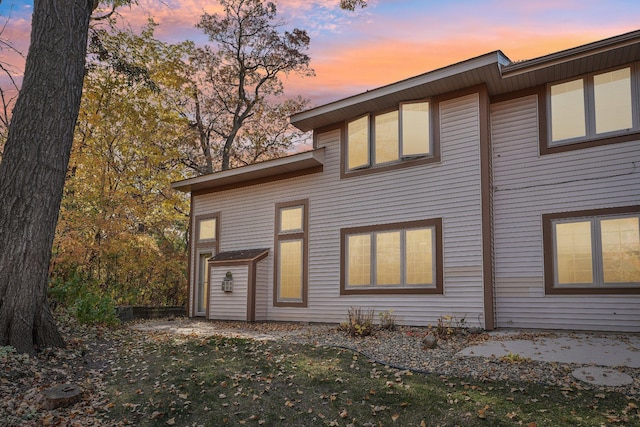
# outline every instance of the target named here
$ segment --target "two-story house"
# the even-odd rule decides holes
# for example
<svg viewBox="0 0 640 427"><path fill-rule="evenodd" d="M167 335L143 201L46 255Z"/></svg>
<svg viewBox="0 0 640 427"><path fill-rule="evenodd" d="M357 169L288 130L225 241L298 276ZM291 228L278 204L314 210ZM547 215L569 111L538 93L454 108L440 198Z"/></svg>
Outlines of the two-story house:
<svg viewBox="0 0 640 427"><path fill-rule="evenodd" d="M411 325L435 324L441 316L454 316L472 326L640 331L640 30L522 62L512 63L500 50L292 115L291 122L302 131L313 131L313 150L270 161L175 182L175 189L191 193L191 234L189 264L189 315L228 320L344 322L349 307L394 311L397 323Z"/></svg>

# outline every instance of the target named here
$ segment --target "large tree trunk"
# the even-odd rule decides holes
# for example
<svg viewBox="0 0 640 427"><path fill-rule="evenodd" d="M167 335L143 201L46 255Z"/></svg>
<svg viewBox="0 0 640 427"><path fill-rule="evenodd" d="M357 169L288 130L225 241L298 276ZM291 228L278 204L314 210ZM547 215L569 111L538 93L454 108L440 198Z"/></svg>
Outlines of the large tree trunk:
<svg viewBox="0 0 640 427"><path fill-rule="evenodd" d="M89 20L94 4L94 0L35 0L32 20L31 43L26 61L22 88L14 110L0 168L0 345L11 345L21 352L31 353L46 346L63 346L64 342L56 327L46 299L48 269L52 246L82 91Z"/></svg>

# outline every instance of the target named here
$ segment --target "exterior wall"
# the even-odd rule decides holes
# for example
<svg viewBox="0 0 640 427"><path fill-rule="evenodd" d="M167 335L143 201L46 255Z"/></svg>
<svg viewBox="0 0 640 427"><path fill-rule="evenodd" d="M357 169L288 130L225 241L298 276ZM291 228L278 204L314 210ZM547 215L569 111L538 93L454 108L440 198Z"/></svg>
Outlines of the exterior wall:
<svg viewBox="0 0 640 427"><path fill-rule="evenodd" d="M268 305L272 302L271 294L269 294L269 271L270 273L269 265L273 265L273 258L271 254L257 263L256 270L256 304L255 321L264 321L268 320Z"/></svg>
<svg viewBox="0 0 640 427"><path fill-rule="evenodd" d="M640 295L545 295L543 269L542 214L601 208L620 207L640 204L640 175L636 169L640 162L640 140L540 156L538 152L538 119L537 96L533 95L497 103L491 106L493 180L496 320L498 327L549 328L599 330L640 331Z"/></svg>
<svg viewBox="0 0 640 427"><path fill-rule="evenodd" d="M219 319L245 321L247 317L248 266L244 265L238 266L214 266L210 267L209 308L208 319ZM220 284L228 271L232 272L234 283L232 292L223 292Z"/></svg>
<svg viewBox="0 0 640 427"><path fill-rule="evenodd" d="M340 130L334 130L318 136L318 145L325 148L324 172L290 179L208 194L194 196L192 206L193 216L220 211L220 232L219 251L227 251L263 247L273 249L275 204L300 199L309 199L309 282L308 307L273 307L273 259L271 255L260 263L259 279L266 273L268 284L266 304L256 306L257 314L266 308L266 319L278 321L340 322L345 320L348 308L352 306L380 311L393 309L398 323L417 325L434 324L440 316L453 315L472 325L483 326L483 262L480 163L480 94L472 94L440 102L440 136L441 162L350 178L340 179ZM340 228L401 222L442 217L443 223L444 295L395 294L375 295L340 295ZM219 313L213 307L215 300L212 294L212 313ZM218 279L212 275L213 284ZM234 290L234 297L241 294Z"/></svg>

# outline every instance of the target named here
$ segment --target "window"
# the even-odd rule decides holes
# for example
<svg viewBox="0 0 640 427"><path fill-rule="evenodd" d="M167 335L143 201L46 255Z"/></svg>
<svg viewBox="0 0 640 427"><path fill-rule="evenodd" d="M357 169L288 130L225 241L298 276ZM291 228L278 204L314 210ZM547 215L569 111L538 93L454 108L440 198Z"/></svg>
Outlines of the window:
<svg viewBox="0 0 640 427"><path fill-rule="evenodd" d="M640 293L640 207L607 209L543 215L545 254L545 280L547 293Z"/></svg>
<svg viewBox="0 0 640 427"><path fill-rule="evenodd" d="M441 237L442 219L434 219L382 225L341 229L342 265L341 294L376 293L442 293L442 242Z"/></svg>
<svg viewBox="0 0 640 427"><path fill-rule="evenodd" d="M630 133L640 132L640 123L638 107L633 100L638 98L639 91L637 66L633 65L600 73L591 74L575 79L548 85L546 106L549 110L548 148L541 150L542 154L557 151L565 151L572 144L579 144L570 148L583 148L585 142L592 142L589 146L613 142L620 142L632 139L628 137Z"/></svg>
<svg viewBox="0 0 640 427"><path fill-rule="evenodd" d="M363 116L346 123L346 148L342 154L345 158L343 177L413 165L419 163L439 161L439 153L432 142L431 117L430 101L415 101L403 103L396 109Z"/></svg>
<svg viewBox="0 0 640 427"><path fill-rule="evenodd" d="M206 316L207 312L209 291L208 266L208 260L217 254L218 250L219 232L219 213L215 214L196 216L194 221L195 225L195 229L193 234L195 237L195 263L194 270L195 274L192 298L194 302L192 316Z"/></svg>
<svg viewBox="0 0 640 427"><path fill-rule="evenodd" d="M308 200L299 200L291 202L277 204L275 215L275 231L274 302L274 306L305 307L307 303L307 274L308 240L307 236L308 228Z"/></svg>

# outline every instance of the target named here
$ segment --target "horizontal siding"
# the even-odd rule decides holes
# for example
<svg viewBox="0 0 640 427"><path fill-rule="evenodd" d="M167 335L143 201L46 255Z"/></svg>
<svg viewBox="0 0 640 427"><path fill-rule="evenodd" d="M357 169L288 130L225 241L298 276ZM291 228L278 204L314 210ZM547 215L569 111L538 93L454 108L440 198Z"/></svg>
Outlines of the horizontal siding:
<svg viewBox="0 0 640 427"><path fill-rule="evenodd" d="M210 274L210 304L209 319L219 319L245 321L247 318L247 300L248 278L248 267L244 265L240 266L217 266L211 267ZM233 292L223 292L221 289L221 283L225 276L229 271L233 274Z"/></svg>
<svg viewBox="0 0 640 427"><path fill-rule="evenodd" d="M265 263L265 272L268 282L266 310L268 320L287 321L342 322L351 306L373 309L377 311L393 309L399 324L423 325L434 324L440 316L451 315L465 319L473 325L483 325L483 289L479 139L479 96L475 94L440 103L441 162L344 179L340 179L340 131L331 131L318 136L318 145L325 148L325 165L322 173L195 197L193 204L194 215L220 211L220 251L254 248L273 248L275 203L309 198L309 286L307 307L274 307L271 301L273 290L273 257ZM444 295L340 295L340 228L411 221L432 218L443 218L444 254Z"/></svg>
<svg viewBox="0 0 640 427"><path fill-rule="evenodd" d="M268 265L273 262L271 254L257 263L256 270L256 306L255 321L265 321L268 317L268 304L273 300L268 293L269 287L269 269Z"/></svg>
<svg viewBox="0 0 640 427"><path fill-rule="evenodd" d="M616 144L542 156L538 154L538 130L537 97L529 96L492 105L491 114L493 160L493 179L496 318L498 327L550 328L640 331L640 295L572 296L545 295L541 214L568 211L635 205L640 204L640 174L636 167L640 162L640 148L639 141Z"/></svg>

